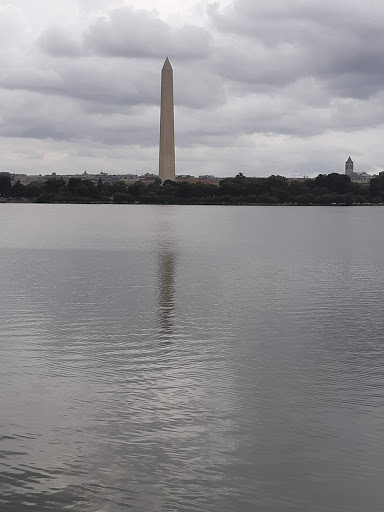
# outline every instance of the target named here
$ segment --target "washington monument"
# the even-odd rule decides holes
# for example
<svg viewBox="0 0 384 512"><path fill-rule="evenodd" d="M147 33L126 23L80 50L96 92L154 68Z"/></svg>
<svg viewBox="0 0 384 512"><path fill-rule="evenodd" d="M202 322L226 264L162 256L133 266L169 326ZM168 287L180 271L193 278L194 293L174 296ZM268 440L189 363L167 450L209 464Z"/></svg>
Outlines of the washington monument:
<svg viewBox="0 0 384 512"><path fill-rule="evenodd" d="M174 111L173 88L173 69L167 56L162 70L161 83L161 102L160 125L159 167L159 176L163 183L167 179L175 181L175 153L174 130Z"/></svg>

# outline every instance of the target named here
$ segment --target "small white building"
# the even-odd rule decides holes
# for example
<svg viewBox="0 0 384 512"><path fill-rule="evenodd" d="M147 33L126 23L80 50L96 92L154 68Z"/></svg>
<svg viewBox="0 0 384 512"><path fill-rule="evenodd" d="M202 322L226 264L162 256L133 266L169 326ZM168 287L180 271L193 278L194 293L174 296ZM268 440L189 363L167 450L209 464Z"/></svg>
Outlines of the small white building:
<svg viewBox="0 0 384 512"><path fill-rule="evenodd" d="M355 173L355 172L350 175L351 182L354 183L365 184L369 184L369 183L373 176L365 172L361 173Z"/></svg>

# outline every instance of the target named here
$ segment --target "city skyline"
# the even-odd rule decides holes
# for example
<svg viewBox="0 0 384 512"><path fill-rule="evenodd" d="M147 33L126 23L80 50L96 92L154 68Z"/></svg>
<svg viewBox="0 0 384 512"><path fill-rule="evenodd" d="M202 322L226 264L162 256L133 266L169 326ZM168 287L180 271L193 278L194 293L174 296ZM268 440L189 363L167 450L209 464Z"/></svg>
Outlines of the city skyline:
<svg viewBox="0 0 384 512"><path fill-rule="evenodd" d="M13 173L5 172L0 170L0 174L6 175L10 175L13 183L19 182L24 185L37 181L45 181L49 179L60 178L68 179L72 177L84 179L89 179L95 183L100 179L103 181L115 182L121 179L127 184L131 184L137 181L142 181L147 184L156 181L159 177L163 182L169 179L175 181L188 181L191 183L195 183L199 181L206 183L214 183L218 184L219 180L234 177L232 176L216 176L211 174L197 175L175 173L175 152L174 135L173 104L168 105L166 100L164 107L167 112L166 118L171 114L170 118L165 120L161 115L160 124L159 165L159 171L155 173L137 173L128 172L114 173L85 171L81 173L75 173L71 172L61 173L54 172L30 174L32 173ZM350 155L345 163L343 172L339 169L326 173L319 172L316 176L302 175L304 176L293 176L278 174L276 175L294 180L312 179L321 174L345 174L349 176L352 182L369 184L370 179L378 176L382 176L384 172L379 170L378 173L368 173L365 171L355 169ZM251 175L245 176L243 172L239 174L249 178L260 178L264 179L276 174L260 176ZM164 69L168 67L172 70L168 57L162 69L162 78L164 75ZM165 135L166 129L168 127L169 133ZM168 139L168 144L163 142Z"/></svg>
<svg viewBox="0 0 384 512"><path fill-rule="evenodd" d="M376 3L318 0L305 5L297 0L287 3L276 0L255 2L248 0L210 2L189 0L182 5L174 1L72 0L66 3L22 0L0 1L0 25L2 37L0 88L0 132L1 170L32 174L80 172L156 173L158 168L158 125L160 100L158 72L167 54L177 70L175 93L177 132L177 174L233 176L240 172L250 176L277 174L288 176L315 175L319 173L341 172L346 155L353 154L362 171L376 173L383 168L384 152L381 144L384 114L381 69L382 24L384 20L384 7Z"/></svg>

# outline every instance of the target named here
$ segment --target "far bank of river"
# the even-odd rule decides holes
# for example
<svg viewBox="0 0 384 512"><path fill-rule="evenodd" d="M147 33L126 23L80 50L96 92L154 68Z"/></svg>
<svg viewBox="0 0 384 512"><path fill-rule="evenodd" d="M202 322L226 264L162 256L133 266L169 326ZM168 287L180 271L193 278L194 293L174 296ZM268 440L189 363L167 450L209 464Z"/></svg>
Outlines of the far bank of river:
<svg viewBox="0 0 384 512"><path fill-rule="evenodd" d="M96 184L89 179L69 178L67 181L61 178L50 179L44 182L24 185L19 182L12 184L10 179L6 182L0 179L0 196L10 201L21 202L91 204L148 204L201 205L248 205L305 206L322 205L326 206L377 205L384 204L384 176L373 178L367 186L351 182L349 176L333 173L329 175L320 175L316 178L302 181L295 181L279 176L271 176L267 178L247 178L240 174L233 178L224 178L217 184L199 182L193 183L185 181L166 181L162 184L157 181L146 183L140 180L130 184L123 181L109 183L100 179Z"/></svg>
<svg viewBox="0 0 384 512"><path fill-rule="evenodd" d="M208 202L189 202L155 203L151 203L136 201L132 203L127 202L109 201L58 201L44 202L26 199L15 199L1 198L0 196L0 203L7 204L5 203L14 204L61 204L74 205L78 204L95 205L108 205L112 204L121 205L130 205L134 204L139 205L160 205L197 206L272 206L320 206L345 206L383 206L384 202L376 203L333 203L335 202L319 204L311 203L304 204L294 203L260 203L238 202L218 203Z"/></svg>

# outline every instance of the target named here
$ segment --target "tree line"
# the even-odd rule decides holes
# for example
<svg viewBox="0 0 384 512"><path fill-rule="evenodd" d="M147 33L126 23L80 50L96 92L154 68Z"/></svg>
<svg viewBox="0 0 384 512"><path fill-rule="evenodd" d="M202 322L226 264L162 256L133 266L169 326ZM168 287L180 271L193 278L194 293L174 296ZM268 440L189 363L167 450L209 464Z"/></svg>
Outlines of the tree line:
<svg viewBox="0 0 384 512"><path fill-rule="evenodd" d="M19 181L12 185L10 176L0 174L0 196L15 200L28 200L40 203L110 203L127 204L131 203L152 204L217 204L221 205L242 204L251 204L274 205L283 204L306 205L330 205L379 204L384 203L384 177L373 178L368 186L352 183L347 175L334 173L326 175L321 174L313 180L293 181L281 176L271 176L267 178L249 178L240 173L236 177L222 179L218 186L213 184L198 182L197 183L165 181L163 185L158 178L154 183L146 185L141 181L128 185L122 181L114 183L103 182L100 178L96 185L91 180L73 177L65 181L62 177L58 177L42 182L34 182L28 185L23 185Z"/></svg>

